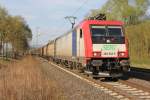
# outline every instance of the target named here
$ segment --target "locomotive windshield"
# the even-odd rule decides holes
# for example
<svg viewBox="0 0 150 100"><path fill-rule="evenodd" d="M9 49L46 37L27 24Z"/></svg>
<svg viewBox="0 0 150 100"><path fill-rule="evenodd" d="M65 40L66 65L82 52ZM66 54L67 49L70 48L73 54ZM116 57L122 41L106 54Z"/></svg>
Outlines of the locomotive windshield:
<svg viewBox="0 0 150 100"><path fill-rule="evenodd" d="M118 26L108 26L108 36L122 36L122 28Z"/></svg>
<svg viewBox="0 0 150 100"><path fill-rule="evenodd" d="M92 26L92 35L93 37L102 36L106 36L106 30L105 26Z"/></svg>
<svg viewBox="0 0 150 100"><path fill-rule="evenodd" d="M120 44L124 43L124 38L122 30L122 27L120 26L98 26L95 25L91 26L91 32L93 45L94 44L107 43L107 41L111 41L108 43Z"/></svg>

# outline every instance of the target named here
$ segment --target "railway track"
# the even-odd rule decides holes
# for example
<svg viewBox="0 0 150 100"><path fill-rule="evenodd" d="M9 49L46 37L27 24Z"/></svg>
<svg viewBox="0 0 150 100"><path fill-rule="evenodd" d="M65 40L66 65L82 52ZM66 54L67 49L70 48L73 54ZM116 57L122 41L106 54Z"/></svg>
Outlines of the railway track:
<svg viewBox="0 0 150 100"><path fill-rule="evenodd" d="M128 85L142 90L145 91L149 92L150 94L150 87L146 86L146 87L142 85L137 84L137 83L126 80L127 81L121 80L119 80L120 83Z"/></svg>
<svg viewBox="0 0 150 100"><path fill-rule="evenodd" d="M137 84L126 81L120 80L116 82L100 82L102 81L92 79L76 71L71 70L64 67L60 67L60 66L55 64L51 62L48 62L52 65L69 74L73 75L73 76L82 80L86 82L94 87L98 88L99 89L105 93L111 96L112 96L117 99L122 100L150 100L150 92L149 88L146 88L142 86L138 85Z"/></svg>
<svg viewBox="0 0 150 100"><path fill-rule="evenodd" d="M106 84L112 85L113 87L119 89L120 91L125 93L126 95L131 97L131 99L138 100L150 100L150 92L148 92L148 89L142 89L144 88L140 89L142 88L134 85L134 87L132 83L132 86L130 83L123 81L121 82L107 82Z"/></svg>

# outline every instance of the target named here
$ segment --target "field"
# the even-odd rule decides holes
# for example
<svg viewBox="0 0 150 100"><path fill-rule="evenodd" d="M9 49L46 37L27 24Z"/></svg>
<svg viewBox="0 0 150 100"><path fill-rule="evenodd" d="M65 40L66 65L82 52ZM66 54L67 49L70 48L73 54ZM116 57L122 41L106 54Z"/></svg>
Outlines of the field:
<svg viewBox="0 0 150 100"><path fill-rule="evenodd" d="M149 33L150 25L149 27L150 21L148 20L143 22L142 22L136 25L131 25L127 26L125 30L126 30L126 35L129 41L129 49L130 53L131 63L133 66L142 68L146 68L150 69L150 31Z"/></svg>
<svg viewBox="0 0 150 100"><path fill-rule="evenodd" d="M35 60L31 57L27 57L17 62L11 62L5 61L5 67L2 65L1 64L0 75L0 100L63 100L59 92L60 91L59 88L56 83L55 83L47 78L40 69L40 64ZM4 63L3 61L0 61L0 63Z"/></svg>
<svg viewBox="0 0 150 100"><path fill-rule="evenodd" d="M139 59L131 59L131 66L134 67L146 69L150 69L150 64L149 59L137 60Z"/></svg>

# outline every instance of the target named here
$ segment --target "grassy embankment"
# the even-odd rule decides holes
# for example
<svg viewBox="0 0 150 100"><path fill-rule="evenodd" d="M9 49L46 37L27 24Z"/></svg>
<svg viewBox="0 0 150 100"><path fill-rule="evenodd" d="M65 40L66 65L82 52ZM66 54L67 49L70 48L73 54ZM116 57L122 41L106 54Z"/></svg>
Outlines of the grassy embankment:
<svg viewBox="0 0 150 100"><path fill-rule="evenodd" d="M0 71L0 100L60 100L64 99L59 95L59 89L56 84L52 81L49 80L42 72L39 67L40 66L39 62L38 62L30 57L27 58L22 60L16 63L17 62L9 62L5 61L6 66L1 68ZM5 63L2 61L0 61L0 63Z"/></svg>
<svg viewBox="0 0 150 100"><path fill-rule="evenodd" d="M150 69L150 21L147 21L143 22L137 25L131 25L126 27L126 34L129 40L130 55L131 61L131 65L137 67L146 68Z"/></svg>

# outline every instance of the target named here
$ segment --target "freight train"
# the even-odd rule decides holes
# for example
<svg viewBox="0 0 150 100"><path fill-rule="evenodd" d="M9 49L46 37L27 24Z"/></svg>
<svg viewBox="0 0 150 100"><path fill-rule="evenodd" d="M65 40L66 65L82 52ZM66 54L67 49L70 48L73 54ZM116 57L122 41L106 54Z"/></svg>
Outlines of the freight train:
<svg viewBox="0 0 150 100"><path fill-rule="evenodd" d="M81 70L85 73L94 77L119 77L123 75L123 73L125 73L129 71L130 67L129 54L128 45L128 41L125 35L124 25L123 22L119 21L115 21L101 20L88 19L83 21L78 25L70 31L55 39L51 41L46 45L39 49L40 55L58 64L59 64L63 65L72 69L77 69Z"/></svg>

